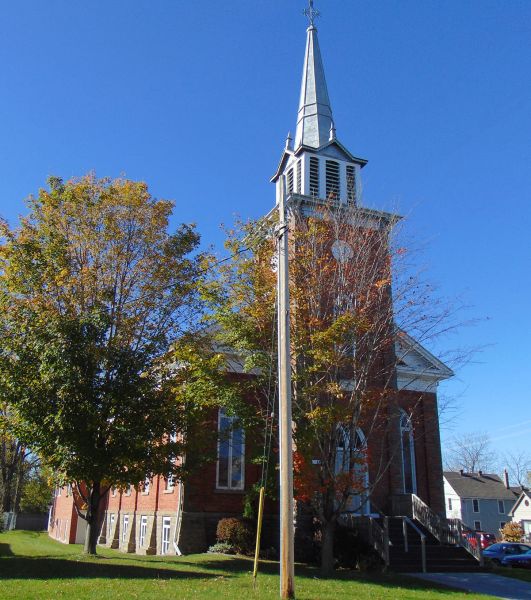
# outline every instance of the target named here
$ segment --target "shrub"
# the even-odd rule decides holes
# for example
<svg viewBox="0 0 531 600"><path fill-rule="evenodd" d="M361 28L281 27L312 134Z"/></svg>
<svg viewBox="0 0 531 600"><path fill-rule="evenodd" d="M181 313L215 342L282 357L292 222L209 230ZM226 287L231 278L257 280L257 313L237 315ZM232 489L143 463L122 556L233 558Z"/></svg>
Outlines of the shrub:
<svg viewBox="0 0 531 600"><path fill-rule="evenodd" d="M207 552L209 553L230 554L234 554L237 552L232 545L228 543L224 542L219 542L211 546L210 546Z"/></svg>
<svg viewBox="0 0 531 600"><path fill-rule="evenodd" d="M254 527L248 520L241 518L225 518L218 521L216 536L218 542L224 542L234 547L237 552L243 554L252 554L254 547Z"/></svg>
<svg viewBox="0 0 531 600"><path fill-rule="evenodd" d="M520 542L524 534L523 528L521 527L520 523L514 522L508 522L501 531L502 537L503 540L509 542Z"/></svg>

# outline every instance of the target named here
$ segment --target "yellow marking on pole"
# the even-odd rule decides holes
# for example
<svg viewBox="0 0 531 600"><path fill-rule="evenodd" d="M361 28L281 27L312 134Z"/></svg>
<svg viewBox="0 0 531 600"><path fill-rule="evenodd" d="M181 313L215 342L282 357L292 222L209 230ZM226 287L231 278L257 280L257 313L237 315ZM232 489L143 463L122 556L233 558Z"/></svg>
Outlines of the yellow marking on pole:
<svg viewBox="0 0 531 600"><path fill-rule="evenodd" d="M253 585L257 584L256 583L256 579L258 571L258 567L260 544L263 514L265 488L263 487L260 488L259 505L258 516L257 529L256 542L254 563L253 578Z"/></svg>

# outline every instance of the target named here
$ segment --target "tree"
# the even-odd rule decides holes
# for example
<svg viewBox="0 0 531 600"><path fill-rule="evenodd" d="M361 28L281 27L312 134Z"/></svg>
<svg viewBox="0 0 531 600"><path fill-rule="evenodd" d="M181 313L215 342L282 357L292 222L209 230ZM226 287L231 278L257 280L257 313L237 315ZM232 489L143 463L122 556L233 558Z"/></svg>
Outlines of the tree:
<svg viewBox="0 0 531 600"><path fill-rule="evenodd" d="M503 540L509 542L519 542L523 539L524 531L520 523L512 522L506 523L501 531L502 537Z"/></svg>
<svg viewBox="0 0 531 600"><path fill-rule="evenodd" d="M454 471L462 470L469 473L481 471L490 473L494 473L498 471L497 457L491 446L490 439L488 434L478 432L464 434L460 437L455 437L446 449L445 460L445 466L447 470Z"/></svg>
<svg viewBox="0 0 531 600"><path fill-rule="evenodd" d="M515 484L522 487L527 487L531 486L531 455L527 452L523 450L518 450L516 451L507 453L504 458L504 461L508 471L511 481Z"/></svg>
<svg viewBox="0 0 531 600"><path fill-rule="evenodd" d="M49 469L41 467L32 468L25 479L22 490L20 502L20 509L23 512L36 513L46 513L52 501L53 487L53 476Z"/></svg>
<svg viewBox="0 0 531 600"><path fill-rule="evenodd" d="M55 473L59 484L74 483L77 514L88 522L85 552L96 553L98 507L111 485L136 484L155 474L184 475L184 466L175 458L182 455L189 439L185 434L199 417L172 388L167 356L170 344L197 324L198 299L197 284L203 271L205 257L197 252L199 237L193 225L181 225L173 234L167 231L173 203L152 198L146 184L123 179L98 179L92 174L66 182L54 177L49 179L49 187L28 200L30 214L14 229L2 222L0 234L4 240L0 250L0 396L16 413L10 425L17 440L42 457Z"/></svg>
<svg viewBox="0 0 531 600"><path fill-rule="evenodd" d="M408 254L404 248L394 244L392 234L396 219L391 215L330 202L307 215L295 208L291 223L290 276L294 443L297 449L294 459L297 497L310 503L320 524L322 541L321 566L324 574L330 573L333 565L333 543L337 521L351 499L360 493L367 501L373 487L386 472L393 457L367 457L368 437L384 437L397 428L399 415L396 402L396 366L403 357L394 350L405 330L422 343L452 328L453 307L434 301L431 288L406 271ZM249 224L230 232L227 244L233 258L221 268L220 277L212 283L210 297L214 321L220 326L215 332L218 342L239 355L245 369L256 374L249 382L263 399L260 409L263 418L267 419L272 375L276 370L276 348L271 342L275 327L275 275L270 267L275 255L273 224L267 220ZM368 459L376 462L373 466L375 476L367 488L366 473ZM391 455L399 450L396 435ZM365 433L364 441L358 434L361 426Z"/></svg>

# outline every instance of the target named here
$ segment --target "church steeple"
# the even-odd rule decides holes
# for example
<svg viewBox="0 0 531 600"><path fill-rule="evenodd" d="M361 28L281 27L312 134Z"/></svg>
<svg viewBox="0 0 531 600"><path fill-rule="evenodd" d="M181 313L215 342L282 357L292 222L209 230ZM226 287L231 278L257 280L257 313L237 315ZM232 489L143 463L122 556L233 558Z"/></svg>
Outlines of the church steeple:
<svg viewBox="0 0 531 600"><path fill-rule="evenodd" d="M284 151L276 172L271 181L278 183L281 177L285 177L285 189L288 194L296 194L310 202L331 201L348 204L359 204L361 197L360 169L368 162L364 159L355 157L337 139L315 24L315 18L320 14L313 8L313 0L309 0L308 8L304 12L309 21L297 123L294 144L289 135L284 148ZM277 184L277 203L279 198L280 188Z"/></svg>
<svg viewBox="0 0 531 600"><path fill-rule="evenodd" d="M318 14L313 8L313 2L311 2L310 7L306 13L310 19L310 25L307 30L307 38L300 97L295 143L295 150L302 145L318 148L328 143L333 125L332 113L317 34L317 30L314 25L314 19Z"/></svg>

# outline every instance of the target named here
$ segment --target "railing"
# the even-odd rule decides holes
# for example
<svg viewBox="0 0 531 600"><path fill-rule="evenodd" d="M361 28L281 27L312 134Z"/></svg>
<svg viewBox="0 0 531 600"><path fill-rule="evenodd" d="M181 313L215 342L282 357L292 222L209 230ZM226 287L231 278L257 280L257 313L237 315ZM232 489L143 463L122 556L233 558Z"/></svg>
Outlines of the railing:
<svg viewBox="0 0 531 600"><path fill-rule="evenodd" d="M389 565L389 547L391 543L389 539L388 526L388 517L384 517L384 527L381 526L374 517L364 516L356 516L346 513L340 516L339 521L346 526L359 532L365 539L373 549L377 552L384 562L387 568Z"/></svg>
<svg viewBox="0 0 531 600"><path fill-rule="evenodd" d="M483 555L480 538L476 535L476 545L473 545L465 534L465 528L461 520L457 519L447 519L440 516L434 512L416 495L412 493L412 518L421 523L441 544L445 544L461 546L475 558L483 567Z"/></svg>
<svg viewBox="0 0 531 600"><path fill-rule="evenodd" d="M409 551L408 539L407 528L408 524L420 536L421 544L421 550L422 570L425 574L427 571L426 546L426 537L424 533L413 523L409 517L403 515L402 519L403 525L404 547L405 552L408 553Z"/></svg>

